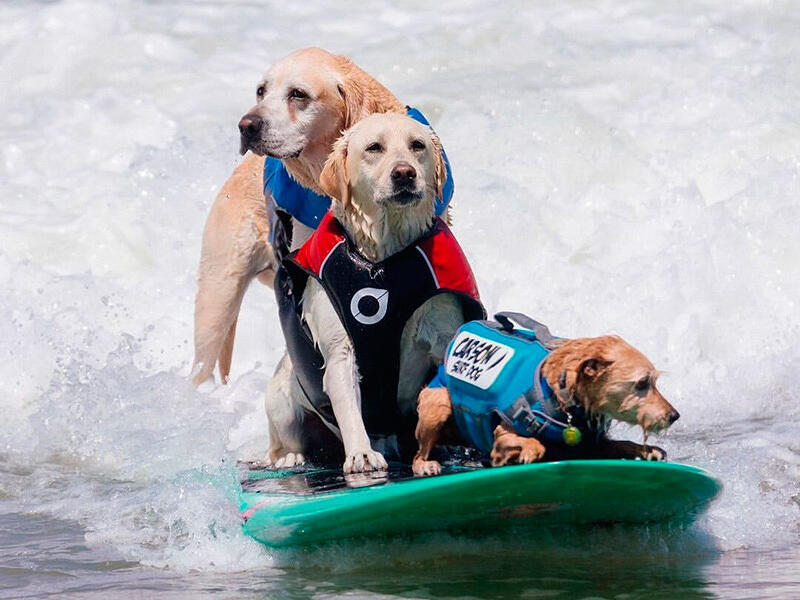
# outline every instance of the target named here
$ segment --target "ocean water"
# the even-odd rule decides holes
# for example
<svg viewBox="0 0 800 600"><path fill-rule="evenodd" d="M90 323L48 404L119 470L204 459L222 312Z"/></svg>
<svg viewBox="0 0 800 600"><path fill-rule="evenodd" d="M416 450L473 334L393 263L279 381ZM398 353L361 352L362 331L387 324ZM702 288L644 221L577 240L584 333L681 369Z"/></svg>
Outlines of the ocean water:
<svg viewBox="0 0 800 600"><path fill-rule="evenodd" d="M657 1L368 3L274 2L10 2L0 4L0 598L332 598L336 597L657 598L800 598L800 242L800 14L792 1L664 2ZM242 535L235 505L236 461L263 455L267 442L262 393L283 348L271 291L255 283L240 316L231 385L191 389L193 294L202 227L214 195L238 161L237 119L253 104L256 81L272 61L306 44L345 53L431 119L449 152L456 178L455 230L471 261L488 308L526 311L565 337L618 333L645 352L664 373L659 386L683 417L659 440L672 459L704 467L721 477L726 490L694 526L544 531L533 537L432 535L386 542L358 542L303 552L270 552ZM639 431L618 426L614 435L639 438Z"/></svg>

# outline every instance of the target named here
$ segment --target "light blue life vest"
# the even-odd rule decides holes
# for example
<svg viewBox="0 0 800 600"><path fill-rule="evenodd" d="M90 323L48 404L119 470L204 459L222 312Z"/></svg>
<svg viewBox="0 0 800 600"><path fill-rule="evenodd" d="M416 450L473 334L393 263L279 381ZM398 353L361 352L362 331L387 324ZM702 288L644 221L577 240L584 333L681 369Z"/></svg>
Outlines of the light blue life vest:
<svg viewBox="0 0 800 600"><path fill-rule="evenodd" d="M264 192L267 199L267 208L271 225L271 236L275 231L276 207L286 212L311 229L315 230L330 207L330 199L304 187L291 177L280 159L268 156L265 161L263 177ZM451 200L454 190L454 184L450 164L445 152L442 151L447 177L443 189L441 198L437 197L435 205L436 215L441 217ZM406 107L407 115L426 126L431 125L417 108Z"/></svg>
<svg viewBox="0 0 800 600"><path fill-rule="evenodd" d="M566 458L577 453L577 448L565 442L564 431L571 425L577 427L583 436L578 446L596 441L607 429L605 421L598 424L589 423L581 406L575 405L569 408L569 414L562 409L552 389L541 372L542 365L553 347L554 339L547 327L519 313L498 313L493 321L470 321L462 326L448 346L444 362L429 387L447 387L451 398L455 421L464 439L487 455L494 445L494 428L503 421L521 435L539 439L548 450L549 458ZM514 328L510 320L525 325L526 329Z"/></svg>

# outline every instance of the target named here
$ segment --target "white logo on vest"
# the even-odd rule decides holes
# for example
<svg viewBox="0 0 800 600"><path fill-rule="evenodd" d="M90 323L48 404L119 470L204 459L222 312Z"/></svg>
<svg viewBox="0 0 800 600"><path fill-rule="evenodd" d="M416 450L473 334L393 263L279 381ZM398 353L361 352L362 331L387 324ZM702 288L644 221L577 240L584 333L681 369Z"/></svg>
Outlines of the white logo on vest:
<svg viewBox="0 0 800 600"><path fill-rule="evenodd" d="M504 344L467 332L460 332L451 344L445 362L445 370L447 374L485 390L493 384L515 352L513 348Z"/></svg>
<svg viewBox="0 0 800 600"><path fill-rule="evenodd" d="M380 322L385 316L387 311L389 294L388 290L366 287L356 292L351 299L350 308L353 317L360 323L367 325L371 325ZM362 303L365 298L369 300Z"/></svg>

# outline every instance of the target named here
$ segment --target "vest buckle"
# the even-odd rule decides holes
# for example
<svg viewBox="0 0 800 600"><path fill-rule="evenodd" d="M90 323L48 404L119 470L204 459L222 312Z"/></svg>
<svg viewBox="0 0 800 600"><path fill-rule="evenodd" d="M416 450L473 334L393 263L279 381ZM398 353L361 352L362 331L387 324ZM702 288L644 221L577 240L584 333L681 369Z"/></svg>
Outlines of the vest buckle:
<svg viewBox="0 0 800 600"><path fill-rule="evenodd" d="M512 424L519 421L524 426L525 430L536 436L540 435L543 430L546 426L546 423L540 422L531 411L529 403L525 395L521 395L511 406L510 409L506 414L511 418Z"/></svg>

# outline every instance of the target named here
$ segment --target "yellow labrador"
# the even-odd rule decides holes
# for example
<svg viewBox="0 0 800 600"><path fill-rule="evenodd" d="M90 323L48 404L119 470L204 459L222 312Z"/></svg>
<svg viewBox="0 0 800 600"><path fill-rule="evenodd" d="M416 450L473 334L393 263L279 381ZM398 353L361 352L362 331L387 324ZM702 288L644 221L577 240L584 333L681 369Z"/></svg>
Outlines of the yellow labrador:
<svg viewBox="0 0 800 600"><path fill-rule="evenodd" d="M386 88L344 56L338 56L317 48L307 48L293 52L273 65L256 87L256 103L240 121L242 152L248 154L220 191L212 206L204 228L195 307L195 349L193 380L195 386L210 378L217 363L222 381L228 378L238 313L243 296L254 277L271 286L275 273L275 257L269 241L270 228L266 211L262 180L265 154L281 159L292 177L304 186L320 194L324 194L318 180L324 164L339 133L369 114L388 112L404 113L404 106ZM309 229L295 221L293 247L297 246L311 234Z"/></svg>
<svg viewBox="0 0 800 600"><path fill-rule="evenodd" d="M321 187L333 198L332 212L292 260L314 275L304 277L300 316L324 362L321 388L336 420L326 424L343 443L344 470L348 473L386 469L382 448L373 446L361 411L393 411L401 418L415 415L416 396L429 374L442 359L448 342L465 319L465 311L481 310L472 274L446 225L434 216L434 198L440 193L446 176L439 141L429 128L406 116L377 113L361 120L340 137L320 176ZM266 402L271 444L267 462L279 468L304 463L311 440L306 417L312 410L306 388L296 385L299 367L285 358L268 388ZM367 289L394 298L406 292L406 283L395 284L409 273L404 260L413 261L417 272L409 287L430 275L433 286L406 304L398 300L391 318L405 307L410 318L395 325L377 325L384 317L377 308L377 318L357 312L359 294ZM363 382L375 376L358 365L364 344L375 344L376 354L398 351L399 369L395 380L381 367L377 372L383 383L394 387L388 392L361 398ZM356 271L371 273L363 276L369 282L379 282L383 289L354 286L340 296L335 287ZM464 284L449 285L435 269L440 256L447 265L458 264ZM325 265L347 265L332 273L333 283L326 279ZM435 244L456 250L426 254ZM343 320L352 317L366 326L346 326ZM372 442L391 445L388 436ZM365 337L355 338L362 346L355 345L352 330ZM377 398L392 398L376 408Z"/></svg>

